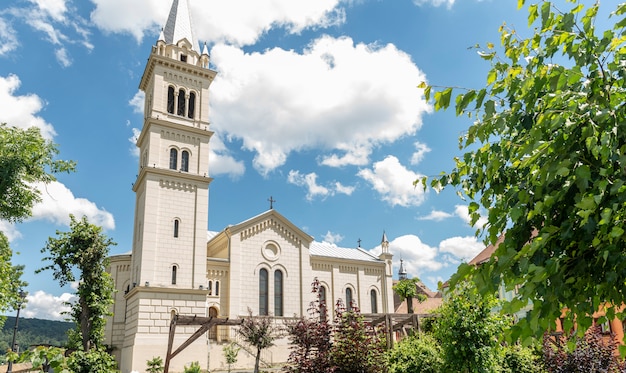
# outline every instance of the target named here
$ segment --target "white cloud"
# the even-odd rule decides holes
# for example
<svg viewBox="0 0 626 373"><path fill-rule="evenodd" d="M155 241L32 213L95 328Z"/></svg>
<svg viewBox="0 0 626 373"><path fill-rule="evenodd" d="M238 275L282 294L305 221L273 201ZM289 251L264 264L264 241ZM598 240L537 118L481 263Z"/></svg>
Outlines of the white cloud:
<svg viewBox="0 0 626 373"><path fill-rule="evenodd" d="M23 22L35 30L40 32L46 35L48 41L55 46L55 56L57 60L63 67L69 67L72 63L72 59L68 52L67 45L78 44L89 50L93 49L93 44L89 41L90 36L89 25L78 13L75 7L67 7L72 3L68 0L29 0L25 5L19 4L4 10L5 17L10 17Z"/></svg>
<svg viewBox="0 0 626 373"><path fill-rule="evenodd" d="M455 208L455 214L469 225L471 224L471 218L469 213L469 209L467 205L456 205ZM481 216L475 224L474 227L478 228L482 228L488 222L488 218L486 217L486 213L482 214L481 215Z"/></svg>
<svg viewBox="0 0 626 373"><path fill-rule="evenodd" d="M395 156L388 156L383 160L373 164L373 169L364 169L359 171L358 175L371 184L373 188L381 195L383 200L393 206L398 205L406 207L409 206L418 206L424 201L425 191L421 188L413 186L413 182L422 176L404 167Z"/></svg>
<svg viewBox="0 0 626 373"><path fill-rule="evenodd" d="M55 55L57 59L57 60L63 67L67 67L71 66L72 62L72 61L68 54L66 49L64 48L60 48L55 51Z"/></svg>
<svg viewBox="0 0 626 373"><path fill-rule="evenodd" d="M307 193L306 198L310 201L317 197L325 198L329 196L333 196L339 194L351 195L354 191L356 187L350 186L345 186L339 182L332 182L328 184L328 186L319 185L317 182L318 175L316 173L302 174L296 170L290 170L287 179L288 183L307 188Z"/></svg>
<svg viewBox="0 0 626 373"><path fill-rule="evenodd" d="M206 42L226 42L241 46L254 44L261 36L272 28L281 27L291 33L298 33L307 28L326 27L344 22L345 14L339 6L341 0L296 1L290 0L232 0L226 1L208 0L191 0L190 11L194 19L204 21L194 24L196 37ZM171 2L164 2L160 0L92 0L96 7L91 16L92 21L105 32L128 33L134 36L138 42L148 33L154 35L155 40L159 29L165 25Z"/></svg>
<svg viewBox="0 0 626 373"><path fill-rule="evenodd" d="M31 3L36 4L38 8L50 17L56 21L63 21L67 10L65 0L29 0Z"/></svg>
<svg viewBox="0 0 626 373"><path fill-rule="evenodd" d="M329 243L334 245L340 242L344 239L344 238L345 237L338 233L333 233L329 231L324 235L323 240L323 242Z"/></svg>
<svg viewBox="0 0 626 373"><path fill-rule="evenodd" d="M127 139L131 143L130 152L134 157L138 158L139 156L140 149L136 146L137 142L138 139L141 133L141 130L137 128L131 128L132 134L133 135Z"/></svg>
<svg viewBox="0 0 626 373"><path fill-rule="evenodd" d="M40 129L43 137L50 140L56 134L53 126L37 115L44 106L44 102L36 95L32 94L20 95L16 95L21 83L20 79L15 75L11 74L6 77L0 76L0 107L5 108L11 108L11 110L0 110L0 123L6 123L12 126L24 129L31 127L36 127Z"/></svg>
<svg viewBox="0 0 626 373"><path fill-rule="evenodd" d="M418 6L422 6L423 5L428 4L432 5L436 7L443 5L444 5L449 9L454 5L455 1L456 0L413 0L414 4Z"/></svg>
<svg viewBox="0 0 626 373"><path fill-rule="evenodd" d="M413 165L416 165L420 163L423 159L426 153L430 152L431 150L428 146L424 144L419 142L415 142L414 144L416 151L412 155L410 163Z"/></svg>
<svg viewBox="0 0 626 373"><path fill-rule="evenodd" d="M227 175L232 178L236 179L244 175L245 171L245 166L243 161L238 160L233 157L221 138L221 135L216 134L211 137L210 143L209 160L209 171L211 176L223 175Z"/></svg>
<svg viewBox="0 0 626 373"><path fill-rule="evenodd" d="M68 302L72 302L76 300L76 296L68 293L64 293L59 296L54 296L43 291L40 290L27 295L25 308L21 311L23 316L26 318L34 318L64 321L70 316L63 314L71 309L64 303Z"/></svg>
<svg viewBox="0 0 626 373"><path fill-rule="evenodd" d="M330 166L365 165L373 147L379 144L391 143L402 137L413 134L421 127L421 115L432 109L424 100L423 92L415 87L426 78L411 60L410 56L390 44L383 46L356 44L349 38L335 38L324 36L314 41L301 53L275 48L259 53L245 53L234 46L216 45L211 52L213 63L220 72L213 83L212 109L213 117L212 124L216 131L243 140L243 148L255 152L253 166L264 175L283 165L291 152L315 148L329 152L320 157L320 163ZM376 79L371 78L371 71L377 71Z"/></svg>
<svg viewBox="0 0 626 373"><path fill-rule="evenodd" d="M476 237L472 236L467 236L465 237L455 237L449 238L441 242L439 246L441 252L453 254L456 257L465 261L468 261L472 259L481 251L485 248L484 243L477 241Z"/></svg>
<svg viewBox="0 0 626 373"><path fill-rule="evenodd" d="M14 241L14 240L22 237L22 234L17 230L16 225L3 220L0 220L0 231L3 232L9 241L10 242Z"/></svg>
<svg viewBox="0 0 626 373"><path fill-rule="evenodd" d="M115 224L114 219L112 214L103 209L98 208L95 203L83 198L76 198L69 189L59 182L52 182L48 184L38 183L36 185L40 192L42 201L36 204L33 207L31 220L47 220L57 224L69 225L70 219L69 215L72 214L78 218L86 216L90 223L101 226L105 229L115 229Z"/></svg>
<svg viewBox="0 0 626 373"><path fill-rule="evenodd" d="M133 108L133 112L136 113L142 114L144 111L145 94L143 91L139 90L138 90L136 94L133 97L128 103Z"/></svg>
<svg viewBox="0 0 626 373"><path fill-rule="evenodd" d="M345 186L341 183L339 182L335 182L334 186L334 190L338 193L341 194L350 195L354 192L355 188L354 186Z"/></svg>
<svg viewBox="0 0 626 373"><path fill-rule="evenodd" d="M14 51L19 45L16 32L8 21L3 18L0 18L0 56L6 55L10 52Z"/></svg>
<svg viewBox="0 0 626 373"><path fill-rule="evenodd" d="M306 196L307 200L311 200L317 196L324 198L330 195L332 195L332 191L325 187L317 184L317 173L310 173L305 175L296 170L290 170L289 174L287 179L288 183L307 188L307 194Z"/></svg>
<svg viewBox="0 0 626 373"><path fill-rule="evenodd" d="M393 262L394 268L399 268L400 260L403 260L406 271L414 277L430 271L436 271L442 268L443 265L437 257L438 253L438 248L430 246L422 242L418 236L412 235L403 235L392 240L389 244L389 250L394 255ZM374 255L378 256L381 252L381 247L378 246L369 251Z"/></svg>
<svg viewBox="0 0 626 373"><path fill-rule="evenodd" d="M454 215L444 212L445 211L432 210L431 213L425 216L418 217L418 220L425 220L440 221L453 217Z"/></svg>

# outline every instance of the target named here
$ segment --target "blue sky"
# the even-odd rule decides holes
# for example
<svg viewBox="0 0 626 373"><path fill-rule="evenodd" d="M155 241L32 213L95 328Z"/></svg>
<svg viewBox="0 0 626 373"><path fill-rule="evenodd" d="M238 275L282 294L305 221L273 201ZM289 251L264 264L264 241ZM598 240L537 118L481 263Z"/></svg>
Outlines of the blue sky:
<svg viewBox="0 0 626 373"><path fill-rule="evenodd" d="M420 278L431 288L448 279L461 261L470 259L484 247L468 223L466 202L458 198L453 189L438 193L413 188L412 181L423 175L433 176L453 167L453 157L459 155L458 138L469 125L468 118L455 118L453 111L435 113L417 86L422 80L440 86L483 87L489 65L469 46L499 42L498 27L504 22L528 36L525 11L516 11L517 1L490 0L228 0L189 0L197 38L210 49L212 67L219 72L211 88L211 175L208 229L218 231L269 209L270 195L276 200L274 208L316 239L347 247L358 246L375 253L386 230L394 257L394 272L402 257L411 276ZM78 162L77 172L59 176L59 182L42 188L43 202L34 207L32 219L14 226L0 221L0 228L10 237L16 263L24 264L30 302L24 312L27 317L58 318L62 302L70 298L71 287L60 288L49 273L33 274L44 265L40 251L49 236L68 229L69 214L87 215L92 223L100 224L117 243L111 254L130 252L135 198L131 188L139 166L133 139L142 128L142 97L137 88L146 61L170 10L171 0L8 0L0 7L0 121L19 127L37 126L60 147L60 157Z"/></svg>

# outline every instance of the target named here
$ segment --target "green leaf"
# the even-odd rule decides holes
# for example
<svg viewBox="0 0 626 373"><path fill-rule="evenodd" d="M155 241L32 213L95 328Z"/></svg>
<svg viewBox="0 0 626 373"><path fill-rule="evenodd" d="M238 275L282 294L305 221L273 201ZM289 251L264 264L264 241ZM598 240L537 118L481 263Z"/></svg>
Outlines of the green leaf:
<svg viewBox="0 0 626 373"><path fill-rule="evenodd" d="M445 109L449 107L452 90L452 88L448 88L443 91L439 91L435 92L434 98L435 100L435 110Z"/></svg>

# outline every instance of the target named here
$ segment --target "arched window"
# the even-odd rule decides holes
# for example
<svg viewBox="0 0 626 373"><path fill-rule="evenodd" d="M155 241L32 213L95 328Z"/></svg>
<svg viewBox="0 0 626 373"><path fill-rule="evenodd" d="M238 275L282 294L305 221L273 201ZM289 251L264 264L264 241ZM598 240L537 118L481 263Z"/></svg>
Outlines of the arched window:
<svg viewBox="0 0 626 373"><path fill-rule="evenodd" d="M208 295L212 295L212 281L210 281L209 280L207 289L208 291Z"/></svg>
<svg viewBox="0 0 626 373"><path fill-rule="evenodd" d="M179 226L180 224L178 219L175 219L174 221L174 225L173 236L174 238L178 238L179 236Z"/></svg>
<svg viewBox="0 0 626 373"><path fill-rule="evenodd" d="M168 86L168 91L167 108L167 112L171 114L174 114L175 99L174 96L174 87L170 86L169 88Z"/></svg>
<svg viewBox="0 0 626 373"><path fill-rule="evenodd" d="M214 340L218 339L217 338L217 325L213 325L209 330L209 339ZM214 307L210 307L209 310L209 317L216 317L218 316L218 312L216 308Z"/></svg>
<svg viewBox="0 0 626 373"><path fill-rule="evenodd" d="M322 284L319 288L319 293L320 311L321 315L320 316L322 320L325 320L327 316L327 302L326 289Z"/></svg>
<svg viewBox="0 0 626 373"><path fill-rule="evenodd" d="M261 269L259 272L259 315L268 315L268 271L265 269Z"/></svg>
<svg viewBox="0 0 626 373"><path fill-rule="evenodd" d="M378 313L377 306L377 295L376 290L372 289L370 293L371 303L371 313Z"/></svg>
<svg viewBox="0 0 626 373"><path fill-rule="evenodd" d="M172 148L170 151L170 157L169 168L173 170L176 170L178 161L177 159L178 157L178 152L176 149Z"/></svg>
<svg viewBox="0 0 626 373"><path fill-rule="evenodd" d="M189 164L189 152L187 151L182 151L181 156L181 171L188 172Z"/></svg>
<svg viewBox="0 0 626 373"><path fill-rule="evenodd" d="M283 316L283 274L281 270L276 270L274 274L274 316Z"/></svg>
<svg viewBox="0 0 626 373"><path fill-rule="evenodd" d="M172 267L172 273L171 284L174 285L176 284L177 278L177 267L178 266L174 265Z"/></svg>
<svg viewBox="0 0 626 373"><path fill-rule="evenodd" d="M346 288L346 309L348 310L352 310L352 300L353 302L352 293L352 289L350 288Z"/></svg>
<svg viewBox="0 0 626 373"><path fill-rule="evenodd" d="M186 95L184 90L180 88L178 95L178 104L177 115L183 116L185 115L186 107Z"/></svg>
<svg viewBox="0 0 626 373"><path fill-rule="evenodd" d="M220 287L220 283L219 281L215 281L215 296L219 296Z"/></svg>
<svg viewBox="0 0 626 373"><path fill-rule="evenodd" d="M196 95L193 91L192 93L191 91L189 99L188 118L192 119L194 118L195 104Z"/></svg>

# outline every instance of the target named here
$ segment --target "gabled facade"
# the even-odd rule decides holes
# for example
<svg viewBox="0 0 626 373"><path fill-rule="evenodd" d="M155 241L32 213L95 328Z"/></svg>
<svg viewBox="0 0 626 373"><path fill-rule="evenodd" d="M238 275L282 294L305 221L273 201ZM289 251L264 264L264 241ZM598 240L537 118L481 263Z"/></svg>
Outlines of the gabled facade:
<svg viewBox="0 0 626 373"><path fill-rule="evenodd" d="M359 248L342 248L318 242L273 209L218 232L208 232L209 155L209 144L212 134L209 122L209 88L217 73L209 68L209 56L205 45L200 54L195 38L187 0L174 0L167 22L149 56L139 87L145 93L144 122L137 144L140 150L138 177L133 186L136 198L132 253L112 257L109 270L116 284L114 314L107 322L105 343L112 347L122 373L146 370L146 361L158 356L166 358L170 320L174 314L234 318L247 316L250 309L254 315L271 315L278 322L305 315L312 299L311 285L316 276L322 284L327 304L332 305L340 298L349 303L351 299L366 313L393 312L391 255L385 234L381 243L382 253L376 257ZM203 369L213 370L224 367L222 346L238 337L230 326L218 326L193 343L171 361L170 372L182 372L185 365L197 360ZM285 339L263 357L266 363L286 361L289 350ZM181 345L197 328L180 326L173 342L174 348ZM243 367L253 361L243 350L238 358Z"/></svg>

